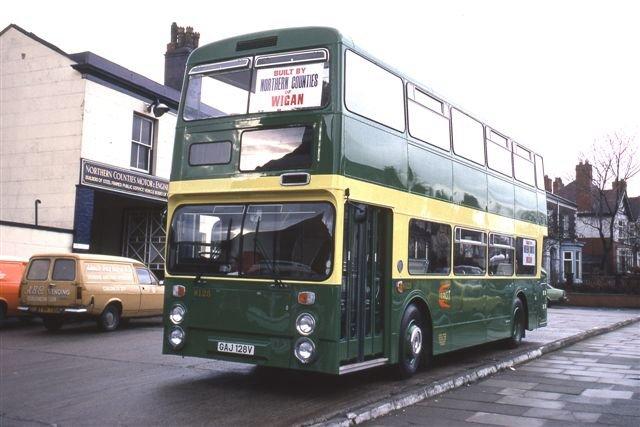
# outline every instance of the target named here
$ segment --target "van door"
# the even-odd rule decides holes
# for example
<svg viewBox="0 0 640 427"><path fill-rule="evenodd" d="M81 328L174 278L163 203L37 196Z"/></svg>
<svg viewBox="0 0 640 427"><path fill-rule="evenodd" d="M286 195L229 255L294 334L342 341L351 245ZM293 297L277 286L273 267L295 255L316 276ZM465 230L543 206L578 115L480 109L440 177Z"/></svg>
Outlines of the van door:
<svg viewBox="0 0 640 427"><path fill-rule="evenodd" d="M43 307L47 305L47 281L49 277L51 262L50 258L37 258L30 261L26 277L26 283L21 289L21 303L31 307Z"/></svg>
<svg viewBox="0 0 640 427"><path fill-rule="evenodd" d="M136 273L140 289L141 300L140 305L141 314L156 315L162 314L163 302L163 288L159 286L158 281L153 274L148 269L140 267L136 267Z"/></svg>
<svg viewBox="0 0 640 427"><path fill-rule="evenodd" d="M57 258L53 260L53 264L50 281L47 286L47 306L68 307L76 304L76 288L77 266L76 260L72 258Z"/></svg>

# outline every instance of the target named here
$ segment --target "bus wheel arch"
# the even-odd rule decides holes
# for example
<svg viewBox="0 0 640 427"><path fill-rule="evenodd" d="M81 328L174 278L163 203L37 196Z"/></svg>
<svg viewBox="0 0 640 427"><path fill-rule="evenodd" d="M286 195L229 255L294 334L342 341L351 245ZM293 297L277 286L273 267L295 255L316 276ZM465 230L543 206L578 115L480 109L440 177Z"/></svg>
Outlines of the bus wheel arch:
<svg viewBox="0 0 640 427"><path fill-rule="evenodd" d="M529 327L529 313L527 299L523 291L519 291L516 295L516 298L520 300L523 306L524 311L525 325L525 329L530 330Z"/></svg>

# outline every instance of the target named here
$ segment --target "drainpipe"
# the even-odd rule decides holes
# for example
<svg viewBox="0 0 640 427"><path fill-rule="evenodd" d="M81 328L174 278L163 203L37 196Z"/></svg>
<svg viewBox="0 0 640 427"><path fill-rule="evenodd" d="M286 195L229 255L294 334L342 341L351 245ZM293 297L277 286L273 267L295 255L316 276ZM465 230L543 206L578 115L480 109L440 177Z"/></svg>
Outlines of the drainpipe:
<svg viewBox="0 0 640 427"><path fill-rule="evenodd" d="M41 204L41 200L40 199L36 199L34 203L35 211L35 225L38 226L38 205Z"/></svg>

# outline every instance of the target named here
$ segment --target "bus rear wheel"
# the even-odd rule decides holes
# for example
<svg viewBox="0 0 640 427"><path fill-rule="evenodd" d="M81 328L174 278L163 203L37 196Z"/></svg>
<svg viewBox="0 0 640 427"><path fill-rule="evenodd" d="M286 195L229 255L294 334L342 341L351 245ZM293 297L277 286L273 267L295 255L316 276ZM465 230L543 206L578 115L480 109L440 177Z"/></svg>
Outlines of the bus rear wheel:
<svg viewBox="0 0 640 427"><path fill-rule="evenodd" d="M399 349L399 362L397 368L397 373L400 378L405 379L410 377L416 373L424 356L425 340L430 339L429 334L425 332L423 317L420 311L414 304L408 306L403 315L401 323Z"/></svg>
<svg viewBox="0 0 640 427"><path fill-rule="evenodd" d="M507 342L508 348L517 348L520 344L525 334L525 321L524 308L521 300L518 297L514 302L513 314L512 327L511 335Z"/></svg>

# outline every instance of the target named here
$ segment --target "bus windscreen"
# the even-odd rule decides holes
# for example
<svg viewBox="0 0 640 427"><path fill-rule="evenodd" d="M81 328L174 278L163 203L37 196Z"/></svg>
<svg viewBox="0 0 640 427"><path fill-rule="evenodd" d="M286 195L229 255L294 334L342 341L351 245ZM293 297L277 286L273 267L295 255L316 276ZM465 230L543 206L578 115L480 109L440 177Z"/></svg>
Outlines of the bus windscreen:
<svg viewBox="0 0 640 427"><path fill-rule="evenodd" d="M314 280L322 280L330 275L332 268L334 221L335 214L331 205L327 203L281 203L275 204L225 205L193 205L180 207L174 215L170 232L168 269L171 273L213 276L232 276Z"/></svg>

